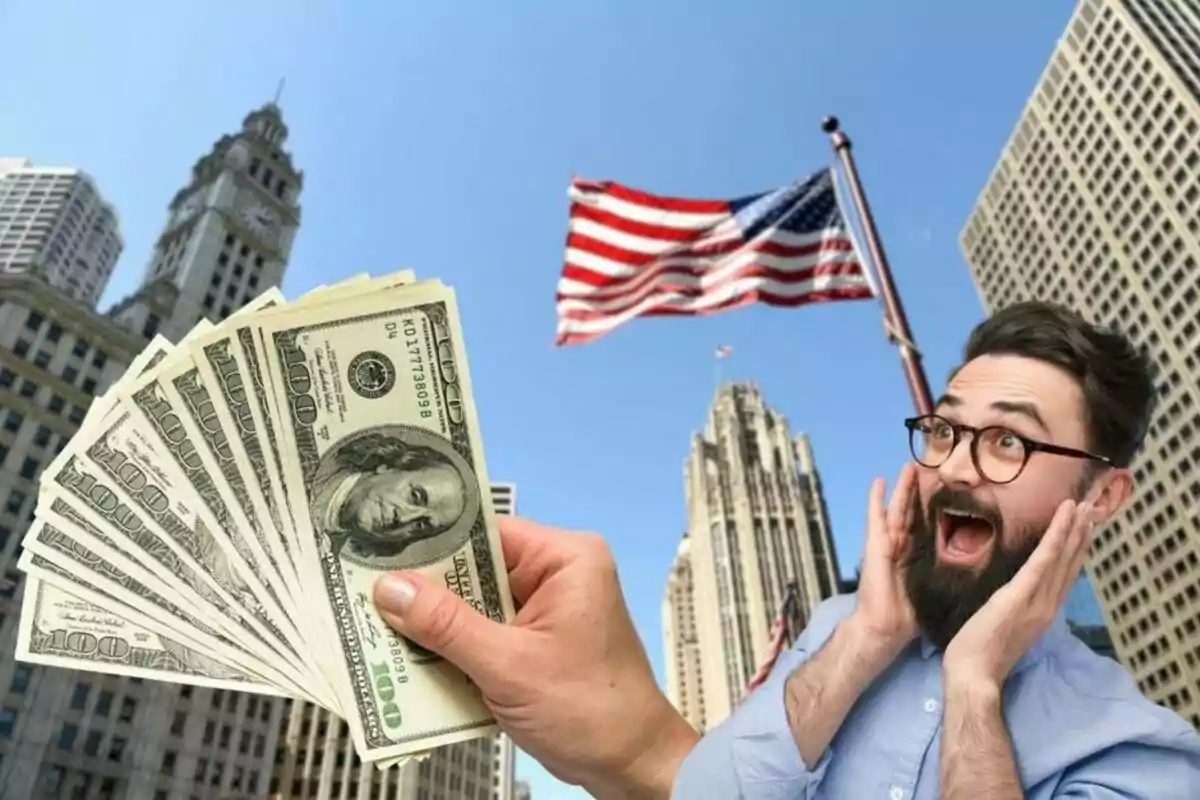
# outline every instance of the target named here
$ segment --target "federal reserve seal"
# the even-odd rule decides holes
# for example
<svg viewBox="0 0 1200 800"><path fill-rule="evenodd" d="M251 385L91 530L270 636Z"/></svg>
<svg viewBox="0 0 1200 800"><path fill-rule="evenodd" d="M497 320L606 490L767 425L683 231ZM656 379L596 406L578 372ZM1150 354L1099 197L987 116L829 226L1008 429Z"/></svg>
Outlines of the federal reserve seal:
<svg viewBox="0 0 1200 800"><path fill-rule="evenodd" d="M384 396L393 388L397 375L392 362L384 353L376 351L365 351L353 357L348 368L347 379L352 390L361 397L368 399L377 399Z"/></svg>

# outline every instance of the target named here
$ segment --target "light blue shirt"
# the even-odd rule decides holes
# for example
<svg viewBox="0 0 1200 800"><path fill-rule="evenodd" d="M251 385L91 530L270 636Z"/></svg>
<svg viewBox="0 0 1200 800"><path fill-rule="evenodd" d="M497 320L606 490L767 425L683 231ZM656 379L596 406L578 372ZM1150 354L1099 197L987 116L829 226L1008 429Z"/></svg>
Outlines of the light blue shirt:
<svg viewBox="0 0 1200 800"><path fill-rule="evenodd" d="M686 758L676 779L674 800L938 800L942 723L942 673L940 653L923 638L910 645L858 700L814 770L803 765L787 724L783 701L785 679L825 644L837 624L854 610L855 596L845 594L822 603L793 649L781 655L768 680L749 696L728 720L709 732ZM1004 686L1004 716L1027 800L1200 800L1200 737L1181 717L1145 699L1124 667L1091 651L1070 632L1063 617L1023 656Z"/></svg>

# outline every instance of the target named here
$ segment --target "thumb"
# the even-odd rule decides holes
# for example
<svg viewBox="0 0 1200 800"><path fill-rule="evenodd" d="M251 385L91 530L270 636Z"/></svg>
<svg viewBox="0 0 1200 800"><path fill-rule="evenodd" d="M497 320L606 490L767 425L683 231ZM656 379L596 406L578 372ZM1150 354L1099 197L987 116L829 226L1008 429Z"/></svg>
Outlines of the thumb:
<svg viewBox="0 0 1200 800"><path fill-rule="evenodd" d="M488 663L496 663L496 654L508 651L504 638L511 630L481 614L448 589L425 579L419 575L409 572L385 574L375 582L374 599L383 620L396 631L448 660L477 682L488 669Z"/></svg>

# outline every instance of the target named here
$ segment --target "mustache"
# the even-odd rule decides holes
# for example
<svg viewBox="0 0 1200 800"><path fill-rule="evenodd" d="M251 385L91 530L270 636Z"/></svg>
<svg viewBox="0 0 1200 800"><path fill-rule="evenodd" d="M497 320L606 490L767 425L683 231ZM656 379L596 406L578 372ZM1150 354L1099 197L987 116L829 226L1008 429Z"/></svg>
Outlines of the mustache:
<svg viewBox="0 0 1200 800"><path fill-rule="evenodd" d="M1000 511L994 506L984 503L968 491L954 489L943 485L931 495L927 505L928 525L930 530L936 530L937 520L943 511L954 511L975 516L989 523L997 535L1002 534L1003 524L1003 517Z"/></svg>

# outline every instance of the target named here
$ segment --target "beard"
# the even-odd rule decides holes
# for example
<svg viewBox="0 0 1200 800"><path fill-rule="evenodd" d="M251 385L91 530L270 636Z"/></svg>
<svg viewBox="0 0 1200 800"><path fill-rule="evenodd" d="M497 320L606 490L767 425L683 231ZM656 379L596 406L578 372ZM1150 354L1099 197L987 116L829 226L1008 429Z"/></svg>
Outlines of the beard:
<svg viewBox="0 0 1200 800"><path fill-rule="evenodd" d="M914 513L910 527L910 543L906 560L905 581L907 594L919 625L928 638L943 651L962 627L991 597L996 591L1010 581L1032 555L1050 523L1027 524L1009 531L998 508L983 503L968 492L942 487L931 496L924 513ZM993 542L989 559L979 572L961 565L939 563L937 552L938 519L946 508L966 512L986 520L992 527Z"/></svg>

